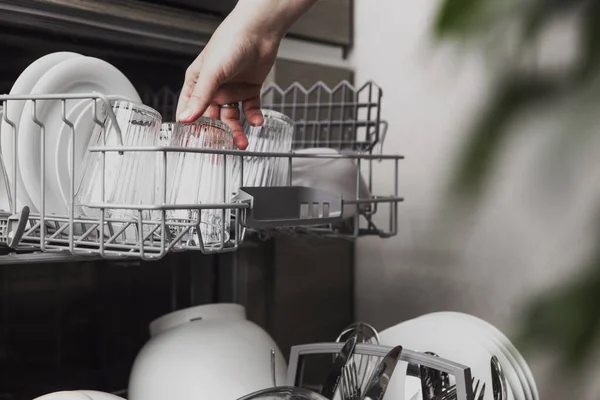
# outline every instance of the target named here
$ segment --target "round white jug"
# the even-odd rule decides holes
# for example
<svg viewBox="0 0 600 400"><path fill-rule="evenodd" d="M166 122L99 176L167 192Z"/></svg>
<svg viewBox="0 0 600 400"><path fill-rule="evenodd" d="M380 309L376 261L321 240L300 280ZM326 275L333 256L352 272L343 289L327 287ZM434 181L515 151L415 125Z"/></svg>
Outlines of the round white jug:
<svg viewBox="0 0 600 400"><path fill-rule="evenodd" d="M180 400L196 400L204 398L230 400L272 386L271 357L271 350L275 351L275 372L277 385L285 384L287 367L284 359L274 340L257 325L247 320L244 307L236 304L215 304L195 307L168 314L152 322L150 326L151 340L145 345L136 358L130 378L128 393L128 400L162 400L169 398Z"/></svg>

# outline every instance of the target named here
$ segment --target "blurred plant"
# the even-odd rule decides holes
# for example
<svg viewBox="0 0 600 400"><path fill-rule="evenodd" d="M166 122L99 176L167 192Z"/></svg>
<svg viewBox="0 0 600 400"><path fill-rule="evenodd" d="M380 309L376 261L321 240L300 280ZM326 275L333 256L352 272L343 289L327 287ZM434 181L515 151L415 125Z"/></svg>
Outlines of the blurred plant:
<svg viewBox="0 0 600 400"><path fill-rule="evenodd" d="M509 49L500 58L505 62L500 66L490 101L473 126L455 172L452 185L453 193L463 200L477 201L484 192L488 176L501 149L514 131L508 125L523 113L532 108L567 99L575 103L575 110L590 106L590 96L600 96L600 17L600 0L443 0L433 29L439 38L455 40L459 39L483 42L482 48L492 51ZM545 345L561 351L562 361L572 366L583 366L600 336L600 250L591 255L582 276L536 300L525 313L522 334L524 345ZM525 63L535 51L547 28L554 22L573 17L578 33L577 60L563 69ZM579 142L585 146L585 135L574 135L566 129L563 135L570 138L562 142ZM600 229L595 242L600 244ZM490 39L494 46L488 46Z"/></svg>

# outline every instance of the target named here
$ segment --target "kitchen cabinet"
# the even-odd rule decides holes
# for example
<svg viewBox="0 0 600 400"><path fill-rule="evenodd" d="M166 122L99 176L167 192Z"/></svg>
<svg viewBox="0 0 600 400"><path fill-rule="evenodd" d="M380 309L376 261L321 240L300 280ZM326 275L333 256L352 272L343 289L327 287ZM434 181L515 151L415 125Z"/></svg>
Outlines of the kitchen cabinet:
<svg viewBox="0 0 600 400"><path fill-rule="evenodd" d="M289 36L347 47L352 46L352 29L353 19L352 14L353 0L320 0L303 16L292 26L289 32ZM150 0L152 2L156 2L169 6L178 7L225 16L232 10L237 2L236 0L168 0L164 1Z"/></svg>

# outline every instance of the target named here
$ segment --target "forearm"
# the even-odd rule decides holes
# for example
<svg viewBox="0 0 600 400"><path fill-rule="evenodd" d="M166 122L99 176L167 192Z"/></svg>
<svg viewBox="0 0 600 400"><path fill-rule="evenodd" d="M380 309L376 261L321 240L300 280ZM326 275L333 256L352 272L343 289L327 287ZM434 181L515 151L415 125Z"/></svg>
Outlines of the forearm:
<svg viewBox="0 0 600 400"><path fill-rule="evenodd" d="M264 34L280 40L290 28L311 6L315 4L318 0L239 0L230 17L243 20L252 24L256 30L263 32Z"/></svg>

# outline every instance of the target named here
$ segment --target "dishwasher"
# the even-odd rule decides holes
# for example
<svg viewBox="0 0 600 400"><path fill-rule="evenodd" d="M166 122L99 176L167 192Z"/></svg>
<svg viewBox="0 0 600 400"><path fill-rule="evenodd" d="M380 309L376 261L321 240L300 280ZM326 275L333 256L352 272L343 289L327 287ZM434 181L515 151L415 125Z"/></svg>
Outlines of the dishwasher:
<svg viewBox="0 0 600 400"><path fill-rule="evenodd" d="M105 201L85 205L95 211L94 216L77 214L75 179L70 182L68 213L56 214L21 206L16 176L8 179L9 207L0 211L0 318L0 400L24 400L69 387L87 387L127 396L127 378L136 355L148 337L147 325L160 315L196 305L218 303L239 303L246 307L249 318L273 335L289 362L288 385L310 387L304 365L306 356L340 353L342 345L329 341L352 321L353 242L360 237L373 236L385 239L398 234L398 207L403 200L398 183L398 170L403 156L384 153L387 124L381 114L383 91L375 82L352 83L352 74L337 81L328 70L299 79L285 77L267 82L261 91L262 108L285 114L293 123L292 152L221 150L213 152L241 165L240 190L233 200L210 204L174 205L163 200L148 204L111 204ZM116 23L108 10L118 2L109 2L101 17L93 21L85 11L64 12L62 1L50 1L38 9L35 2L0 1L4 26L2 50L13 54L11 63L4 64L1 93L8 93L17 74L35 58L54 51L76 51L108 61L130 78L145 104L160 112L164 121L174 120L181 77L194 54L198 53L220 18L211 14L197 14L163 6L162 22L151 28L142 8L135 24ZM76 121L70 120L66 104L87 99L95 110L107 110L108 121L116 118L104 93L52 93L40 95L0 95L5 126L16 126L6 112L18 102L32 104L31 120L45 141L46 127L36 112L46 103L55 102L54 118L62 120L72 138L77 137ZM342 281L344 293L337 304L329 283L325 295L331 295L331 306L348 308L336 319L325 305L321 321L313 304L303 308L280 294L291 284L302 285L300 279ZM292 171L295 164L324 161L352 166L340 184L353 189L342 196L334 187L295 186ZM460 399L472 399L470 368L433 355L405 349L395 358L455 376ZM181 231L181 223L165 217L175 211L231 215L220 220L218 242L207 246L199 233L193 241ZM275 158L290 171L284 184L276 187L244 186L244 164ZM181 151L164 145L136 148L120 142L115 146L90 146L87 151L102 160L104 178L107 154L147 153L162 161L162 171L167 171L167 155ZM384 163L392 172L391 193L377 193L372 166ZM385 360L391 348L364 343L353 350L357 355ZM42 210L46 209L46 148L43 144L37 161L41 175ZM303 331L298 325L298 312L312 313L315 321ZM305 276L309 263L320 269L322 276ZM183 227L200 231L202 221L198 218ZM284 283L281 278L286 267L295 270ZM115 209L128 210L127 217L113 217ZM72 148L68 168L76 170ZM94 117L98 129L105 131L104 122ZM277 60L283 70L290 61ZM294 268L295 258L305 263ZM326 369L327 362L314 368ZM327 168L315 168L325 175ZM203 149L189 152L210 153ZM149 212L158 217L146 218Z"/></svg>

